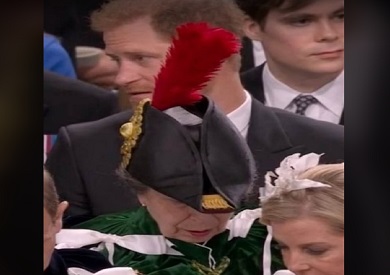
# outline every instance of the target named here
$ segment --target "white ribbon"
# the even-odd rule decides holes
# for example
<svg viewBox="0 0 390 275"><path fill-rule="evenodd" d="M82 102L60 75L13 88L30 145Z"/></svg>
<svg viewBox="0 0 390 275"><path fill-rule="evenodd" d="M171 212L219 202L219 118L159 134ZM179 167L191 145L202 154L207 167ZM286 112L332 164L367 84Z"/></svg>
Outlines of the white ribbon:
<svg viewBox="0 0 390 275"><path fill-rule="evenodd" d="M274 275L294 275L296 274L288 270L279 270L275 272Z"/></svg>
<svg viewBox="0 0 390 275"><path fill-rule="evenodd" d="M100 272L93 273L81 268L72 267L67 270L69 275L137 275L137 274L132 268L128 267L116 267L104 269L99 271Z"/></svg>
<svg viewBox="0 0 390 275"><path fill-rule="evenodd" d="M108 253L108 259L112 265L115 248L114 244L135 252L148 255L162 255L162 254L183 256L183 254L177 251L172 248L173 244L162 235L131 235L121 236L110 234L104 234L97 231L85 229L62 229L56 236L56 249L67 248L78 248L91 245L98 244L98 247L93 249L99 251L106 249ZM256 209L252 210L243 210L230 220L229 220L226 228L230 230L229 235L229 240L235 237L246 237L254 221L261 216L261 209Z"/></svg>
<svg viewBox="0 0 390 275"><path fill-rule="evenodd" d="M326 187L332 187L329 185L307 179L299 179L299 175L305 171L319 164L319 160L322 154L309 153L300 157L300 153L296 153L287 157L281 162L280 166L275 171L275 173L271 172L267 172L265 176L265 186L260 188L260 198L261 202L265 202L267 200L272 197L279 196L282 192L286 192L303 189L309 188ZM275 177L274 183L272 183L272 177Z"/></svg>
<svg viewBox="0 0 390 275"><path fill-rule="evenodd" d="M268 234L265 241L263 251L263 275L271 275L272 254L271 252L272 232L272 228L271 226L267 226ZM288 270L279 270L274 273L274 275L295 275L294 273Z"/></svg>
<svg viewBox="0 0 390 275"><path fill-rule="evenodd" d="M267 226L268 234L265 241L263 251L263 275L271 275L271 265L272 261L271 244L270 246L272 239L272 228L271 226Z"/></svg>
<svg viewBox="0 0 390 275"><path fill-rule="evenodd" d="M228 241L229 239L229 241L235 237L240 237L245 238L249 232L250 229L254 221L259 219L261 216L261 208L257 208L257 209L250 210L246 210L242 211L235 216L230 220L228 221L227 225L227 229L230 229Z"/></svg>
<svg viewBox="0 0 390 275"><path fill-rule="evenodd" d="M113 264L114 244L135 252L150 255L159 255L163 254L174 255L184 255L172 248L173 244L166 239L161 235L131 235L121 236L110 234L104 234L97 231L85 229L63 229L56 235L57 249L66 248L78 248L90 245L99 244L98 250L105 248L108 252L108 258L111 264Z"/></svg>

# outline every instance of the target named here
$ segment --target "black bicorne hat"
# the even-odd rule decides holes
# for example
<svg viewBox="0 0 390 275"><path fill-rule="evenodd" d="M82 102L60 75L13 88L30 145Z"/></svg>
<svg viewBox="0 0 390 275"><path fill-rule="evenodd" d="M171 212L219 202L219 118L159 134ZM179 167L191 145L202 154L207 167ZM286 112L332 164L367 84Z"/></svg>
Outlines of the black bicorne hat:
<svg viewBox="0 0 390 275"><path fill-rule="evenodd" d="M231 121L215 107L214 103L204 96L199 103L186 109L192 113L201 116L202 122L197 125L185 126L171 116L152 107L149 102L143 103L139 107L138 111L142 110L142 113L135 113L133 118L139 117L139 123L126 124L122 125L122 134L126 137L126 131L130 133L122 148L124 157L122 162L131 176L145 185L161 193L188 205L201 212L220 212L233 211L240 206L240 202L254 176L254 162L248 145ZM136 144L132 149L131 144ZM136 133L140 135L130 135Z"/></svg>
<svg viewBox="0 0 390 275"><path fill-rule="evenodd" d="M128 171L132 178L157 191L202 212L231 212L238 208L242 199L254 177L254 161L247 143L227 116L220 112L209 98L201 96L198 92L217 70L225 59L239 50L232 35L224 30L210 27L204 24L190 24L178 29L178 39L174 40L165 64L157 77L155 90L152 101L144 100L140 102L129 122L123 125L120 131L124 139L122 150L122 167ZM192 50L188 49L188 43L194 46L197 42L202 51L216 53L205 61Z"/></svg>

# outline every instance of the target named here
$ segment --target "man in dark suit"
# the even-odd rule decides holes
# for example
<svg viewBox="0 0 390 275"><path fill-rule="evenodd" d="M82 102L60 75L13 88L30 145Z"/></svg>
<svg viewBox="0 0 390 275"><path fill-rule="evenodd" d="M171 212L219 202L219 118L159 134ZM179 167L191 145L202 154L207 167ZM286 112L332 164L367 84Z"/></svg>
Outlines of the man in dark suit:
<svg viewBox="0 0 390 275"><path fill-rule="evenodd" d="M115 83L127 92L130 102L136 105L140 100L151 97L154 87L154 77L159 70L168 49L176 27L184 23L191 22L206 21L212 25L226 29L240 37L243 15L231 2L215 0L172 0L167 2L158 0L113 0L92 16L92 26L97 30L103 32L107 52L119 65L119 72ZM225 62L218 73L202 92L214 101L220 110L226 114L243 136L247 139L256 161L258 177L256 187L262 186L265 172L275 169L283 158L290 154L311 152L325 153L323 162L335 162L342 161L344 157L344 140L343 127L329 123L322 122L289 113L282 110L266 107L246 93L239 79L240 59L239 55L234 55ZM70 202L69 215L96 215L115 212L138 206L137 199L116 175L116 170L121 162L121 145L123 140L119 132L120 127L130 119L132 112L126 111L95 122L85 123L61 128L57 141L46 163L48 169L54 176L60 196ZM153 5L153 15L148 7Z"/></svg>
<svg viewBox="0 0 390 275"><path fill-rule="evenodd" d="M326 1L307 1L303 4L298 0L281 1L267 0L263 1L249 0L235 0L248 17L244 25L244 29L247 36L262 43L267 62L243 73L241 77L244 87L257 99L269 106L283 109L313 118L334 123L344 124L343 114L344 100L344 0Z"/></svg>
<svg viewBox="0 0 390 275"><path fill-rule="evenodd" d="M119 104L117 95L110 91L77 79L72 79L53 72L44 71L44 104L43 108L44 114L44 161L50 152L53 145L56 141L56 135L61 127L72 124L97 120L119 112Z"/></svg>
<svg viewBox="0 0 390 275"><path fill-rule="evenodd" d="M44 71L44 134L57 134L59 129L63 126L78 123L97 120L111 115L118 112L118 103L117 96L112 92L79 80L68 78L49 71Z"/></svg>

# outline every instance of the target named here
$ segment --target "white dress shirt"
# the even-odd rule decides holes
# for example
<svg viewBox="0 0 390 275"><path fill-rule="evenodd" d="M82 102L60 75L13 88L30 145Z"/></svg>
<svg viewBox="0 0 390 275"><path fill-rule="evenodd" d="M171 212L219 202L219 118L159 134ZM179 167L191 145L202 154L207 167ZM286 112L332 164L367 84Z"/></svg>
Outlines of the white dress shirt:
<svg viewBox="0 0 390 275"><path fill-rule="evenodd" d="M338 124L340 121L344 107L344 70L336 79L309 94L316 98L318 102L313 104L308 107L305 113L305 116L316 119L330 122ZM265 105L282 109L292 112L295 112L296 106L293 102L294 98L302 93L291 88L275 78L270 71L266 63L264 67L263 76L263 81L265 100Z"/></svg>
<svg viewBox="0 0 390 275"><path fill-rule="evenodd" d="M257 66L261 65L262 64L266 61L266 59L263 48L261 42L253 40L252 41L253 47L254 65Z"/></svg>
<svg viewBox="0 0 390 275"><path fill-rule="evenodd" d="M233 123L245 139L247 138L250 119L251 115L252 99L249 93L250 92L245 91L246 97L246 98L243 104L242 104L236 109L228 114L227 115L227 116Z"/></svg>
<svg viewBox="0 0 390 275"><path fill-rule="evenodd" d="M227 116L237 128L244 138L247 137L250 119L251 113L252 99L249 92L245 91L246 98L244 102L237 108L228 114ZM163 112L169 115L175 119L183 125L196 125L202 123L202 119L190 113L184 109L180 107L175 107L169 109Z"/></svg>

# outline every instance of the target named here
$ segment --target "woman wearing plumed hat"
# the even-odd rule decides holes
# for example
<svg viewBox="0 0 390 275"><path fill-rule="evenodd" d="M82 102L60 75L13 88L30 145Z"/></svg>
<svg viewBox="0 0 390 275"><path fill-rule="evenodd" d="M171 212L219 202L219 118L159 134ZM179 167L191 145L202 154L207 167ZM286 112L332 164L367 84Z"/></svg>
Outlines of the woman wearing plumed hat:
<svg viewBox="0 0 390 275"><path fill-rule="evenodd" d="M119 173L134 191L142 205L139 209L100 216L77 225L74 229L64 229L57 236L58 247L91 247L105 254L111 263L117 266L128 266L142 274L258 274L263 271L262 244L267 236L267 228L258 222L262 209L242 209L242 202L250 185L255 179L255 164L247 143L229 119L217 109L213 102L199 92L212 78L226 58L239 51L239 44L230 32L201 23L194 23L180 26L164 65L156 80L156 85L152 100L141 100L129 121L120 128L123 137L122 160ZM273 248L274 254L270 269L274 271L284 268L278 251ZM199 50L189 51L188 45ZM208 51L214 54L205 56Z"/></svg>

